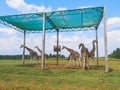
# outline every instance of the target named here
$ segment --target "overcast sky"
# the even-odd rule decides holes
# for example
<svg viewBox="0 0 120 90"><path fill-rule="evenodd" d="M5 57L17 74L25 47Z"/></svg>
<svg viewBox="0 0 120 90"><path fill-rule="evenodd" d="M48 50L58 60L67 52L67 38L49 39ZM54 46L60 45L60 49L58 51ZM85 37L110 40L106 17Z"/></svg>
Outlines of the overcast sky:
<svg viewBox="0 0 120 90"><path fill-rule="evenodd" d="M117 48L120 48L120 12L119 14L120 1L118 0L75 0L32 0L0 0L0 16L9 15L19 14L28 13L49 11L64 10L75 9L88 7L92 7L105 6L106 8L107 22L107 26L108 44L108 54L109 54L114 50ZM22 49L20 49L20 45L23 44L23 33L19 32L1 24L0 25L0 46L1 44L0 50L0 54L4 55L5 54L22 54ZM77 51L81 51L78 48L78 44L82 42L85 43L86 47L88 47L89 51L92 47L92 40L95 39L95 31L90 31L86 32L80 31L78 32L61 32L60 35L60 45L63 46L67 46ZM31 48L37 51L38 52L34 47L34 46L38 45L41 49L42 41L42 34L40 33L36 33L34 34L27 34L27 36L26 45ZM56 43L56 33L47 33L46 36L46 53L54 53L53 51L53 47ZM98 29L99 50L99 54L100 56L104 56L104 45L103 20L102 21ZM62 54L66 55L70 54L65 50L62 50L61 53ZM26 52L27 54L29 53L27 52Z"/></svg>

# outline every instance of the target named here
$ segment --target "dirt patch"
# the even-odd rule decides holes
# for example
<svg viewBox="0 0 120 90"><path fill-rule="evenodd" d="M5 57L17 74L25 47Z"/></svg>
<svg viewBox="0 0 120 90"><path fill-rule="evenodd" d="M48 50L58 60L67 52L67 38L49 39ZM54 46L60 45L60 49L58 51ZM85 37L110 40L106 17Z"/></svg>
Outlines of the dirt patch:
<svg viewBox="0 0 120 90"><path fill-rule="evenodd" d="M82 70L83 69L82 66L79 66L77 67L77 65L69 65L69 64L59 64L58 66L57 64L45 64L45 69L81 69ZM105 68L104 66L90 66L90 69L89 70L104 70ZM34 64L34 66L33 67L40 68L41 67L41 64ZM87 70L88 70L88 69Z"/></svg>
<svg viewBox="0 0 120 90"><path fill-rule="evenodd" d="M59 64L60 65L54 64L46 64L45 67L45 69L83 69L79 66L78 68L76 65L71 65ZM40 65L35 65L35 67L40 67L42 65L38 64Z"/></svg>

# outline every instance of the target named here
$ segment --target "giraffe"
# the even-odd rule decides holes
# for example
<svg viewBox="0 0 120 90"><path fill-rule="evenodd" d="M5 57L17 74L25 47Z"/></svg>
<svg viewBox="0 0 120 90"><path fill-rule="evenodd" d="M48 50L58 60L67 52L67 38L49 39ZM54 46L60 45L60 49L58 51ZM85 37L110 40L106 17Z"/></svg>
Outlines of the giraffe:
<svg viewBox="0 0 120 90"><path fill-rule="evenodd" d="M81 58L83 62L83 70L85 70L86 69L86 65L89 70L89 62L88 62L89 52L88 49L84 45L83 43L81 43L79 44L79 50L81 48ZM82 47L82 48L81 47Z"/></svg>
<svg viewBox="0 0 120 90"><path fill-rule="evenodd" d="M38 49L38 50L41 54L42 56L42 50L37 46L34 47ZM48 54L44 53L45 59L45 60L48 59Z"/></svg>
<svg viewBox="0 0 120 90"><path fill-rule="evenodd" d="M93 47L89 53L89 57L92 58L93 58L95 54L94 55L95 49L95 43L97 43L96 39L95 41L94 39L92 42Z"/></svg>
<svg viewBox="0 0 120 90"><path fill-rule="evenodd" d="M20 48L24 48L23 47L29 51L30 61L30 65L32 62L33 57L35 57L37 59L36 63L38 63L38 56L37 52L36 52L28 47L23 45L21 45Z"/></svg>
<svg viewBox="0 0 120 90"><path fill-rule="evenodd" d="M74 59L77 60L77 68L80 64L81 67L81 60L79 52L75 51L74 52Z"/></svg>
<svg viewBox="0 0 120 90"><path fill-rule="evenodd" d="M69 65L73 60L73 63L75 59L77 62L77 67L78 65L78 61L80 61L80 55L77 51L73 51L75 50L69 48L65 46L64 47L63 45L62 50L65 49L71 54L69 56L70 60Z"/></svg>
<svg viewBox="0 0 120 90"><path fill-rule="evenodd" d="M89 58L93 59L95 54L94 55L95 51L95 42L97 45L97 41L95 40L93 40L92 43L93 46L89 53ZM94 63L92 59L92 65Z"/></svg>

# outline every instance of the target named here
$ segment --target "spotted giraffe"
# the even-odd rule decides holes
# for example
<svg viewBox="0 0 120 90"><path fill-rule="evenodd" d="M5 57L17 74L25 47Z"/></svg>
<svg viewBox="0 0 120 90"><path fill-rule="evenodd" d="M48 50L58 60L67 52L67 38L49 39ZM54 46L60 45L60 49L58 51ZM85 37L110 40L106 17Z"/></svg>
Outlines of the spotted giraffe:
<svg viewBox="0 0 120 90"><path fill-rule="evenodd" d="M81 58L83 63L83 70L85 70L87 68L89 69L89 62L88 62L89 52L88 49L84 45L83 43L81 43L79 44L79 50L81 48ZM82 47L82 48L81 47Z"/></svg>
<svg viewBox="0 0 120 90"><path fill-rule="evenodd" d="M94 65L94 61L95 51L96 47L95 46L95 42L97 45L97 41L95 40L93 40L92 43L93 46L89 53L89 58L91 62L91 65Z"/></svg>
<svg viewBox="0 0 120 90"><path fill-rule="evenodd" d="M42 50L37 46L34 47L38 49L38 50L41 54L42 56ZM45 60L48 59L48 54L44 53L45 59Z"/></svg>
<svg viewBox="0 0 120 90"><path fill-rule="evenodd" d="M30 61L31 64L32 62L33 57L35 57L37 61L35 62L38 63L38 56L37 52L36 52L28 47L23 45L21 45L20 48L24 48L23 47L29 51Z"/></svg>
<svg viewBox="0 0 120 90"><path fill-rule="evenodd" d="M74 62L75 59L77 62L77 67L78 65L78 61L80 61L80 56L79 52L75 51L72 49L65 46L64 47L63 45L62 50L65 49L70 53L69 58L70 58L70 62L68 63Z"/></svg>
<svg viewBox="0 0 120 90"><path fill-rule="evenodd" d="M94 39L92 42L93 47L89 53L89 57L92 58L93 58L95 54L94 55L95 51L95 43L97 43L96 39L95 41Z"/></svg>

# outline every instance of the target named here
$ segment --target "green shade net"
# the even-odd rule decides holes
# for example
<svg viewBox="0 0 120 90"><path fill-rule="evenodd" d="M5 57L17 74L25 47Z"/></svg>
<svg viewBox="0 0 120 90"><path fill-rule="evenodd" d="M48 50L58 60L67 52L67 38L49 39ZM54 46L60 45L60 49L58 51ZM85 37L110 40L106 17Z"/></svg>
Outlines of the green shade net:
<svg viewBox="0 0 120 90"><path fill-rule="evenodd" d="M15 29L24 32L22 31L33 32L41 32L43 28L43 13L45 13L46 17L45 20L45 31L48 32L53 32L59 29L59 31L63 31L80 30L93 29L93 30L97 29L102 19L104 10L104 7L97 7L93 8L89 8L79 9L71 10L57 11L49 12L32 13L26 14L14 15L4 16L0 16L0 23L4 24Z"/></svg>

